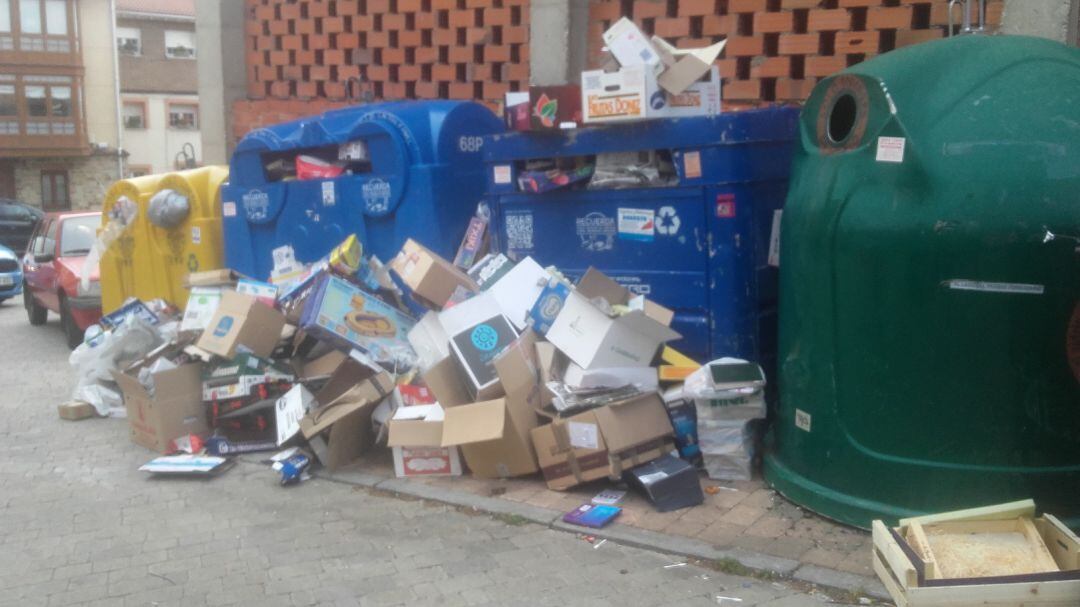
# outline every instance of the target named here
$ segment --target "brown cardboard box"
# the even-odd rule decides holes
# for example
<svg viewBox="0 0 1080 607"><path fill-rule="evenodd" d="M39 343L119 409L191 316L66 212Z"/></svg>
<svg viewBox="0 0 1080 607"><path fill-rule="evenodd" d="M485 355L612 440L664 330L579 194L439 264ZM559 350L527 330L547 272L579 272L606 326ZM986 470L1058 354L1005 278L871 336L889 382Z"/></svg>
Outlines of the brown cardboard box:
<svg viewBox="0 0 1080 607"><path fill-rule="evenodd" d="M319 456L321 463L332 471L354 460L371 444L370 432L372 411L394 388L393 378L385 371L368 366L350 356L341 361L324 386L315 396L319 406L305 415L301 422L300 431L310 442L320 435L327 448Z"/></svg>
<svg viewBox="0 0 1080 607"><path fill-rule="evenodd" d="M129 423L132 441L149 449L164 453L173 439L191 434L201 434L208 431L202 396L201 364L186 364L177 368L153 374L154 394L150 395L137 378L137 367L123 372L113 372L113 377L121 389Z"/></svg>
<svg viewBox="0 0 1080 607"><path fill-rule="evenodd" d="M389 263L390 267L412 291L417 296L436 309L441 309L459 285L472 292L477 291L477 286L466 274L452 264L410 238L403 246L399 254Z"/></svg>
<svg viewBox="0 0 1080 607"><path fill-rule="evenodd" d="M226 291L208 327L201 335L196 345L201 349L225 358L232 358L236 353L239 346L243 346L257 356L265 358L271 355L280 339L285 322L284 316L274 309L259 302L254 297L230 291Z"/></svg>
<svg viewBox="0 0 1080 607"><path fill-rule="evenodd" d="M193 272L186 275L183 282L183 286L188 289L199 286L210 287L221 286L226 287L231 286L235 286L240 278L247 278L243 275L230 269L219 269L197 272Z"/></svg>
<svg viewBox="0 0 1080 607"><path fill-rule="evenodd" d="M658 457L673 448L673 430L660 396L654 392L561 419L556 419L551 424L533 428L531 435L541 470L549 487L556 490L565 490L585 482L602 478L619 479L624 471Z"/></svg>
<svg viewBox="0 0 1080 607"><path fill-rule="evenodd" d="M68 401L58 406L58 413L60 418L66 420L75 421L98 416L92 404L82 401Z"/></svg>
<svg viewBox="0 0 1080 607"><path fill-rule="evenodd" d="M506 397L489 401L446 407L442 446L459 445L467 464L475 476L483 478L502 478L531 474L539 470L529 432L538 425L536 410L540 403L540 388L535 357L535 339L530 330L513 343L494 362Z"/></svg>

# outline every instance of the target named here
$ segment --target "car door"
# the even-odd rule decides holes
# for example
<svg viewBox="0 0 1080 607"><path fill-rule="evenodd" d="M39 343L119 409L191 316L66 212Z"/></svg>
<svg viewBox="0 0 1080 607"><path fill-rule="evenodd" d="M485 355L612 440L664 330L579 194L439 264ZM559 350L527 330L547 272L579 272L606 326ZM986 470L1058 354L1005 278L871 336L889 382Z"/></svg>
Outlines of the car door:
<svg viewBox="0 0 1080 607"><path fill-rule="evenodd" d="M56 291L56 272L54 264L57 247L56 237L60 223L59 219L53 218L45 218L32 241L32 245L25 258L26 262L24 267L26 280L29 287L39 304L54 311L58 311L59 303Z"/></svg>

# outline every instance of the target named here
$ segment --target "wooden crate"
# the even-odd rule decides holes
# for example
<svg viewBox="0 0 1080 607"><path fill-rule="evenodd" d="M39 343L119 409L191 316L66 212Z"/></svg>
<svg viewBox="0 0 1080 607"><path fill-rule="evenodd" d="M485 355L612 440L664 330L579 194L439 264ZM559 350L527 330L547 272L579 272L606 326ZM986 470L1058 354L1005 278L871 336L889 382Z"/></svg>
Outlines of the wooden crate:
<svg viewBox="0 0 1080 607"><path fill-rule="evenodd" d="M1033 520L1034 504L1028 501L902 520L899 527L889 528L880 521L873 522L873 568L899 607L958 607L970 605L1006 606L1077 607L1080 603L1080 539L1051 514Z"/></svg>

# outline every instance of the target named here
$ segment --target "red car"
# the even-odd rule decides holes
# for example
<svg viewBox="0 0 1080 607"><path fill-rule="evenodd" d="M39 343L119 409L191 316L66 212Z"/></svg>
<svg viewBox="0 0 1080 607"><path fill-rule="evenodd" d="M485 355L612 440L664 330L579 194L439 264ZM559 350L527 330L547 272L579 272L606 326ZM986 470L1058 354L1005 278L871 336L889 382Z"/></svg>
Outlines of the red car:
<svg viewBox="0 0 1080 607"><path fill-rule="evenodd" d="M31 325L44 325L50 310L60 315L61 322L69 347L74 348L82 343L85 329L101 318L101 296L97 267L92 270L89 288L83 289L80 279L83 264L95 240L100 221L100 212L65 212L47 214L41 221L31 240L23 260L24 283L23 287L24 304Z"/></svg>

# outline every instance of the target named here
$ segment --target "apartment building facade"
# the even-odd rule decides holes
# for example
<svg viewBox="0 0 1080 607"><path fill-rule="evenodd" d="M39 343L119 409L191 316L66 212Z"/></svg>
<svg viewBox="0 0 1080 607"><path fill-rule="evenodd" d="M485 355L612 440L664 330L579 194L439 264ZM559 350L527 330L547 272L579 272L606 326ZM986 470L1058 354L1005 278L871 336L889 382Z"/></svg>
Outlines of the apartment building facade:
<svg viewBox="0 0 1080 607"><path fill-rule="evenodd" d="M116 0L116 43L120 75L122 114L122 145L127 154L125 171L128 176L171 171L199 164L202 160L200 129L202 122L199 109L197 64L198 50L195 31L195 0Z"/></svg>
<svg viewBox="0 0 1080 607"><path fill-rule="evenodd" d="M51 210L98 207L105 189L118 176L122 160L118 147L115 74L110 36L112 18L108 0L0 0L0 197L13 198Z"/></svg>

